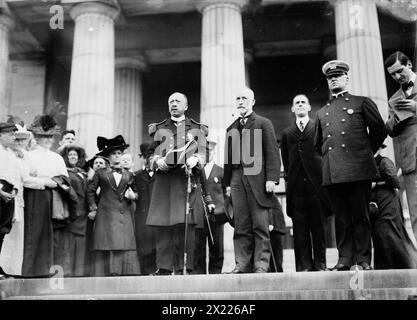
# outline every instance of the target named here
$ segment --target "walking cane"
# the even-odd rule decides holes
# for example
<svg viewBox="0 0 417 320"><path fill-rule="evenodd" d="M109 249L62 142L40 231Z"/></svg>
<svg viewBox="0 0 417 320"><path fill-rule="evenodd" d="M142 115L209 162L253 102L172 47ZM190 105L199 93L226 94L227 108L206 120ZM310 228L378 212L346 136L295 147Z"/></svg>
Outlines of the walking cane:
<svg viewBox="0 0 417 320"><path fill-rule="evenodd" d="M184 246L184 258L183 275L186 275L187 257L187 243L188 223L188 217L190 209L189 199L191 191L191 169L188 169L188 167L185 168L185 173L187 177L186 203L185 218L185 225Z"/></svg>
<svg viewBox="0 0 417 320"><path fill-rule="evenodd" d="M214 246L214 241L211 228L210 223L208 216L205 202L203 197L202 196L202 200L204 211L204 213L206 221L208 228L209 233L212 246L213 244Z"/></svg>
<svg viewBox="0 0 417 320"><path fill-rule="evenodd" d="M270 252L271 250L271 256L275 272L278 272L276 262L274 255L274 252L273 251L271 242L269 242Z"/></svg>

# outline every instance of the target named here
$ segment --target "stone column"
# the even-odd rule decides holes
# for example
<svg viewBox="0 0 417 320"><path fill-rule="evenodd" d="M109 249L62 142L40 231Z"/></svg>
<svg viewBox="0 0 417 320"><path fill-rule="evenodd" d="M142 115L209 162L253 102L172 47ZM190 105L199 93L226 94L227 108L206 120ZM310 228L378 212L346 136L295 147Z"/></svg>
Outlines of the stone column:
<svg viewBox="0 0 417 320"><path fill-rule="evenodd" d="M0 13L0 120L6 115L8 107L6 103L7 73L8 66L9 60L9 37L10 31L14 25L13 20L7 15Z"/></svg>
<svg viewBox="0 0 417 320"><path fill-rule="evenodd" d="M75 5L71 10L70 15L75 21L69 101L67 128L76 130L80 144L86 148L87 155L90 157L97 152L96 137L100 135L111 139L114 133L114 99L115 55L114 20L118 14L117 8L111 5L100 2L85 2Z"/></svg>
<svg viewBox="0 0 417 320"><path fill-rule="evenodd" d="M354 94L368 96L376 103L384 121L388 119L388 106L387 91L385 81L385 71L383 61L382 49L376 4L376 0L336 0L335 5L336 39L337 49L337 57L348 62L351 68L349 73L350 81L350 91ZM392 139L390 137L386 142L388 148L384 150L386 155L394 161L394 155L392 143Z"/></svg>
<svg viewBox="0 0 417 320"><path fill-rule="evenodd" d="M135 169L140 169L138 154L140 150L139 145L143 142L142 138L143 124L143 108L142 85L142 73L146 68L146 64L143 57L137 57L133 58L116 58L115 85L114 118L114 135L121 134L124 138L126 142L130 144L129 150L135 162Z"/></svg>
<svg viewBox="0 0 417 320"><path fill-rule="evenodd" d="M215 163L223 164L225 131L232 121L237 112L234 105L235 96L238 90L245 85L245 66L241 9L247 0L228 0L218 1L200 1L199 8L202 14L202 52L201 61L202 65L201 78L201 122L209 126L210 138L218 142Z"/></svg>

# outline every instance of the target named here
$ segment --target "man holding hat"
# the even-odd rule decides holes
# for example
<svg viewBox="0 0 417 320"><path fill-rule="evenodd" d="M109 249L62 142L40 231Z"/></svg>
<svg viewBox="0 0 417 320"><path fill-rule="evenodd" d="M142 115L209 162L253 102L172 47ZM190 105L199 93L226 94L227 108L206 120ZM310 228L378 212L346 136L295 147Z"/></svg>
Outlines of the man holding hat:
<svg viewBox="0 0 417 320"><path fill-rule="evenodd" d="M336 238L339 257L338 261L333 270L349 270L352 265L357 264L365 270L370 270L371 256L371 229L368 210L371 190L371 180L375 178L377 170L373 155L380 147L386 136L385 125L375 103L367 97L353 95L347 92L349 64L340 60L332 60L323 65L322 70L326 77L331 96L327 104L316 113L315 127L316 131L314 141L316 151L322 155L322 183L328 191L332 208L335 213Z"/></svg>
<svg viewBox="0 0 417 320"><path fill-rule="evenodd" d="M14 132L18 129L13 123L1 122L0 125L0 201L0 255L5 235L11 231L12 227L12 222L14 211L14 200L18 190L18 186L20 178L20 173L16 157L10 148L15 140ZM2 277L6 274L0 266L0 277Z"/></svg>
<svg viewBox="0 0 417 320"><path fill-rule="evenodd" d="M417 240L417 169L416 165L417 153L417 117L416 113L417 99L417 87L416 80L417 76L412 69L412 62L404 53L397 51L389 56L385 62L385 66L390 75L400 86L398 90L392 95L388 102L389 108L388 110L389 114L386 126L389 135L393 138L394 148L396 152L395 160L397 165L401 170L404 180L404 187L406 194L411 224L415 239Z"/></svg>

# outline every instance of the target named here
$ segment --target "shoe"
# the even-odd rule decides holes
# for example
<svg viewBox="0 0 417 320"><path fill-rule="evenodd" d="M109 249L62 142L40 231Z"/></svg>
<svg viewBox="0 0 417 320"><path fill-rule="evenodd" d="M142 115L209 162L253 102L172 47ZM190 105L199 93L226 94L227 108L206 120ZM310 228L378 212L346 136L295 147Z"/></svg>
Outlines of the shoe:
<svg viewBox="0 0 417 320"><path fill-rule="evenodd" d="M372 270L372 267L366 262L362 262L358 264L360 265L358 266L361 266L363 270L369 271L367 270Z"/></svg>
<svg viewBox="0 0 417 320"><path fill-rule="evenodd" d="M333 271L346 271L350 270L351 267L350 266L339 263L337 264L332 268L330 269Z"/></svg>
<svg viewBox="0 0 417 320"><path fill-rule="evenodd" d="M255 273L266 273L268 272L264 269L260 268L256 268L254 272Z"/></svg>
<svg viewBox="0 0 417 320"><path fill-rule="evenodd" d="M244 272L237 268L235 268L231 271L229 272L225 272L228 274L243 274Z"/></svg>
<svg viewBox="0 0 417 320"><path fill-rule="evenodd" d="M182 268L181 270L177 270L175 273L175 275L184 275L184 272ZM191 270L187 269L185 275L189 275L193 273Z"/></svg>
<svg viewBox="0 0 417 320"><path fill-rule="evenodd" d="M168 270L162 269L157 269L156 272L152 273L151 276L157 276L168 275L172 275L172 272Z"/></svg>

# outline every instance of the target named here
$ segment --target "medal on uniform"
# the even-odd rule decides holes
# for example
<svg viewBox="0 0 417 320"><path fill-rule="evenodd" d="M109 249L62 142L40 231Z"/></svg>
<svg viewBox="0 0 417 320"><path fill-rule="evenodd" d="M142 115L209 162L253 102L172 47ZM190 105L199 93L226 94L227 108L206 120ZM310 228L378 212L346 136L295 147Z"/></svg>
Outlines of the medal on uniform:
<svg viewBox="0 0 417 320"><path fill-rule="evenodd" d="M348 108L347 113L350 115L354 113L354 110L353 109L349 109Z"/></svg>
<svg viewBox="0 0 417 320"><path fill-rule="evenodd" d="M216 183L220 182L219 181L217 177L214 177L214 182Z"/></svg>

